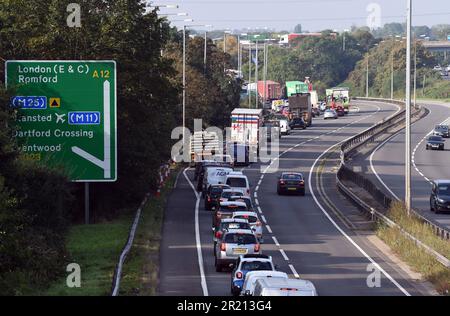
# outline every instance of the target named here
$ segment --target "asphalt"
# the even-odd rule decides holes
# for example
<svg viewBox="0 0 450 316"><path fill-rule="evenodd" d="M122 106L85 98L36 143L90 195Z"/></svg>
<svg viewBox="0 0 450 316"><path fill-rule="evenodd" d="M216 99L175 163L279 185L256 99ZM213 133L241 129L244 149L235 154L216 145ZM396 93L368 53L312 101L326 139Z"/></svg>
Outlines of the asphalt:
<svg viewBox="0 0 450 316"><path fill-rule="evenodd" d="M293 171L302 172L307 180L313 166L317 166L318 158L332 146L370 127L374 124L391 115L398 109L392 105L372 105L366 104L359 106L359 111L334 121L325 121L321 118L314 119L313 127L303 131L295 131L281 140L279 166L275 173L264 172L266 165L256 163L243 170L248 177L252 187L252 197L261 211L260 216L264 223L264 243L262 247L264 253L272 256L279 269L291 275L310 280L314 283L320 295L363 295L392 296L409 294L419 295L412 280L403 274L384 256L361 236L348 229L331 214L316 189L315 170L311 180L311 188L307 186L306 196L277 196L276 191L277 176L284 171ZM196 241L195 208L196 196L188 181L193 182L193 170L186 170L186 176L180 175L177 186L170 198L165 217L161 249L160 284L159 295L201 295L224 296L230 295L230 272L215 272L211 226L211 212L203 210L203 200L200 200L198 211L198 244ZM368 287L367 282L370 273L371 263L375 263L376 271L383 270L380 274L380 287ZM324 188L332 195L336 194L335 188ZM349 207L343 200L337 207Z"/></svg>
<svg viewBox="0 0 450 316"><path fill-rule="evenodd" d="M411 183L412 206L420 212L425 217L442 227L450 229L450 214L435 214L430 211L429 202L431 187L430 181L437 179L450 179L450 142L447 140L445 151L434 151L425 149L426 141L426 136L433 130L434 126L444 122L450 126L450 104L432 103L428 102L423 104L430 112L427 116L416 122L412 125L411 140L411 145L413 152L412 178ZM374 169L373 171L370 165L370 154L365 160L363 164L364 168L373 181L375 181L388 193L400 199L404 199L405 193L404 177L405 173L405 134L403 130L378 149L373 156L372 162ZM379 179L375 176L375 171L378 175Z"/></svg>

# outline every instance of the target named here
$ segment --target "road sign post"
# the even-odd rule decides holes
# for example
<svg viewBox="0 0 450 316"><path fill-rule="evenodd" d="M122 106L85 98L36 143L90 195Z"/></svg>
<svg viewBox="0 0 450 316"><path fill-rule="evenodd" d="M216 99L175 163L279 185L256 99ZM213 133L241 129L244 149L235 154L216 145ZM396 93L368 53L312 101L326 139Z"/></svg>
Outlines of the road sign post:
<svg viewBox="0 0 450 316"><path fill-rule="evenodd" d="M18 129L13 135L17 140L24 157L57 169L65 173L70 180L76 182L112 182L117 180L117 157L116 72L116 65L114 61L17 61L6 61L5 83L14 95L11 100L11 106L17 109L17 121ZM89 186L86 186L87 199Z"/></svg>

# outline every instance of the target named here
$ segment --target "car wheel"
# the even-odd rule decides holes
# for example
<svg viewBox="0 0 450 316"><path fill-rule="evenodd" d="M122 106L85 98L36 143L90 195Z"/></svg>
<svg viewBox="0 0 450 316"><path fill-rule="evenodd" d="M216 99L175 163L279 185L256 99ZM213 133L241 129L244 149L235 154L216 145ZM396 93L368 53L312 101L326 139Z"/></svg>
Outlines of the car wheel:
<svg viewBox="0 0 450 316"><path fill-rule="evenodd" d="M277 190L277 194L280 195L281 195L281 192L278 188Z"/></svg>
<svg viewBox="0 0 450 316"><path fill-rule="evenodd" d="M301 190L303 191L300 191L300 195L303 196L305 196L305 190Z"/></svg>
<svg viewBox="0 0 450 316"><path fill-rule="evenodd" d="M430 210L431 212L435 212L435 209L433 205L433 203L430 199Z"/></svg>
<svg viewBox="0 0 450 316"><path fill-rule="evenodd" d="M426 150L429 150L429 146L427 144L426 146Z"/></svg>

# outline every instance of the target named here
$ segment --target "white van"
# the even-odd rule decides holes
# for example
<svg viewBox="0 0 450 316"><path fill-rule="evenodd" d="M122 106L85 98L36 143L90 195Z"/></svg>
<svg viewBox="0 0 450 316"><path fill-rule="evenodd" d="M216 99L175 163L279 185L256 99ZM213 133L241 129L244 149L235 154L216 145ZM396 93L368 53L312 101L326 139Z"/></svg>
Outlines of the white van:
<svg viewBox="0 0 450 316"><path fill-rule="evenodd" d="M273 279L274 278L288 279L288 275L286 273L279 271L272 271L269 270L265 271L251 271L246 274L244 283L242 287L241 296L252 296L254 291L255 286L258 279L269 278Z"/></svg>
<svg viewBox="0 0 450 316"><path fill-rule="evenodd" d="M233 168L219 167L207 167L204 178L203 179L203 192L207 192L206 191L210 185L220 184L224 184L226 182L227 178L228 175L233 172Z"/></svg>
<svg viewBox="0 0 450 316"><path fill-rule="evenodd" d="M316 290L314 286L311 281L297 279L267 278L263 278L256 280L254 289L253 296L318 296Z"/></svg>
<svg viewBox="0 0 450 316"><path fill-rule="evenodd" d="M250 185L247 176L246 176L241 172L230 172L226 177L226 179L224 183L225 184L229 185L233 190L240 192L245 196L250 196Z"/></svg>
<svg viewBox="0 0 450 316"><path fill-rule="evenodd" d="M287 117L286 119L281 119L279 120L280 124L280 131L281 135L289 135L291 130Z"/></svg>

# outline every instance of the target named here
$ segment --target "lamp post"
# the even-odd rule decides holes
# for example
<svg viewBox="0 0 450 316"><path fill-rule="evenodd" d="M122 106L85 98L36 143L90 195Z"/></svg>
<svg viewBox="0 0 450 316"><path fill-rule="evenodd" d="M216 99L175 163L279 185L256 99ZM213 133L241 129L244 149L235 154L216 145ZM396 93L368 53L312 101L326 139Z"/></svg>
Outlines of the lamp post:
<svg viewBox="0 0 450 316"><path fill-rule="evenodd" d="M207 29L205 29L204 38L204 75L206 75L207 63ZM212 25L205 25L206 28L212 28Z"/></svg>
<svg viewBox="0 0 450 316"><path fill-rule="evenodd" d="M408 216L410 215L411 205L411 36L412 14L412 0L407 0L407 36L406 40L407 44L406 63L406 119L405 142L405 203Z"/></svg>
<svg viewBox="0 0 450 316"><path fill-rule="evenodd" d="M346 33L350 31L348 29L344 29L343 34L343 51L347 50L346 49Z"/></svg>

